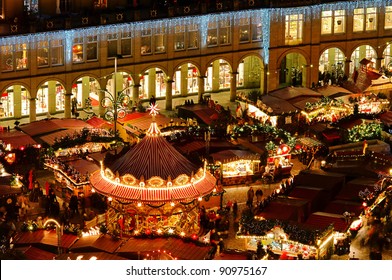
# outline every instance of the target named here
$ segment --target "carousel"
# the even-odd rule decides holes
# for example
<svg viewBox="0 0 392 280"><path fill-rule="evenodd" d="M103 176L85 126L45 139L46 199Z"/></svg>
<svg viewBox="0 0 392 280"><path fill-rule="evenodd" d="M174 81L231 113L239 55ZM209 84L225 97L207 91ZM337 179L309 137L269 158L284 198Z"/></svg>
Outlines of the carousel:
<svg viewBox="0 0 392 280"><path fill-rule="evenodd" d="M155 116L158 110L156 105L152 104L149 109L153 119L145 137L130 150L110 163L101 162L100 170L91 175L90 181L94 191L106 197L109 205L107 214L109 224L119 225L121 232L136 235L164 235L197 236L200 230L199 219L199 202L217 193L216 178L208 172L206 161L202 167L196 166L176 150L162 135L155 121Z"/></svg>

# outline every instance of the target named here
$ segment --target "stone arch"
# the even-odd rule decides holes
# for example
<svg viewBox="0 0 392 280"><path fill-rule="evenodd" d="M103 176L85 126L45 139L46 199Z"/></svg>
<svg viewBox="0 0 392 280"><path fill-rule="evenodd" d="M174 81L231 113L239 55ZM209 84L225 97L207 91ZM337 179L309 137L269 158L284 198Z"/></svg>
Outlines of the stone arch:
<svg viewBox="0 0 392 280"><path fill-rule="evenodd" d="M232 63L224 57L218 57L210 60L207 64L207 70L205 74L206 78L205 89L207 91L213 92L217 92L221 90L229 90L230 86L231 74L233 71Z"/></svg>
<svg viewBox="0 0 392 280"><path fill-rule="evenodd" d="M345 70L345 64L347 59L345 54L339 47L329 46L328 48L324 48L319 57L318 70L319 75L318 80L321 84L328 83L330 81L334 84L338 83L338 80L343 78L346 75Z"/></svg>
<svg viewBox="0 0 392 280"><path fill-rule="evenodd" d="M200 66L193 63L189 61L184 61L178 64L174 69L173 82L174 80L173 86L173 90L172 92L173 96L186 96L189 94L197 94L199 89Z"/></svg>
<svg viewBox="0 0 392 280"><path fill-rule="evenodd" d="M150 67L144 68L146 70L141 71L140 76L140 82L139 99L145 99L143 100L150 99L153 95L157 98L166 98L166 82L168 75L167 69L159 67L158 65L151 65Z"/></svg>
<svg viewBox="0 0 392 280"><path fill-rule="evenodd" d="M309 59L305 52L300 49L295 49L284 52L279 58L278 61L279 86L307 86L307 78L308 72L307 74L309 63Z"/></svg>
<svg viewBox="0 0 392 280"><path fill-rule="evenodd" d="M248 89L259 89L262 93L264 91L265 75L265 66L263 58L260 54L256 53L249 53L244 55L240 58L238 62L237 73L238 77L237 78L237 82L236 86L241 88Z"/></svg>
<svg viewBox="0 0 392 280"><path fill-rule="evenodd" d="M33 98L31 94L31 90L27 84L23 82L16 83L8 83L2 90L0 94L0 101L2 104L2 109L0 112L0 119L7 118L21 118L22 116L26 116L30 115L31 117L30 110L30 100Z"/></svg>
<svg viewBox="0 0 392 280"><path fill-rule="evenodd" d="M375 48L370 44L357 44L356 47L353 47L350 57L350 63L349 72L350 74L354 73L355 70L359 68L360 61L364 58L368 59L372 61L372 67L376 69L377 59L378 57L377 52L377 48Z"/></svg>

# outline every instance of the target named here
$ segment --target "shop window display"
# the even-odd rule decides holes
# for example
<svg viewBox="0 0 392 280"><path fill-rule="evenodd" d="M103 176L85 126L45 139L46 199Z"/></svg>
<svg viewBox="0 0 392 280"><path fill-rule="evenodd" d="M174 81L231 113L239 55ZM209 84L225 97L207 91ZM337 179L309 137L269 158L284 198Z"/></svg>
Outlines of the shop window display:
<svg viewBox="0 0 392 280"><path fill-rule="evenodd" d="M14 102L13 93L8 91L6 91L1 94L0 103L0 118L2 118L13 117L14 113L13 109L14 107Z"/></svg>
<svg viewBox="0 0 392 280"><path fill-rule="evenodd" d="M343 10L338 10L334 11L330 10L328 11L322 11L321 16L321 34L325 35L328 34L333 34L344 33L345 29L345 11Z"/></svg>

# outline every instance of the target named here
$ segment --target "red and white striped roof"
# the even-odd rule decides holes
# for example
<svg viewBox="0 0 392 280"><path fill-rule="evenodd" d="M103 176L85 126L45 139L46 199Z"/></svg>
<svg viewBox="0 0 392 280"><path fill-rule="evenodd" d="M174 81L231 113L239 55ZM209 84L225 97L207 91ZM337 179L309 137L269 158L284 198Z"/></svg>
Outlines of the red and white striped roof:
<svg viewBox="0 0 392 280"><path fill-rule="evenodd" d="M106 168L110 169L113 178L105 175L105 167L91 175L90 181L97 192L125 202L130 202L157 203L179 201L189 201L206 195L212 192L216 185L216 178L206 171L198 168L175 149L164 137L160 136L159 129L153 121L146 135L137 145L124 155L119 158ZM134 177L138 181L128 184L120 179L125 175ZM150 184L149 179L158 183L154 184ZM175 179L185 177L183 181ZM184 182L178 185L178 181Z"/></svg>

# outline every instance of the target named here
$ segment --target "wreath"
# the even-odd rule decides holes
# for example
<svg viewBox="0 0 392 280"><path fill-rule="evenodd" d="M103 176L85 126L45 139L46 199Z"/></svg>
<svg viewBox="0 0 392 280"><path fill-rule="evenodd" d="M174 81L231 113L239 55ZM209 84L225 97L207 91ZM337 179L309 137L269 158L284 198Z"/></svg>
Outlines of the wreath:
<svg viewBox="0 0 392 280"><path fill-rule="evenodd" d="M219 1L216 5L217 10L222 10L223 6L224 5L220 2Z"/></svg>
<svg viewBox="0 0 392 280"><path fill-rule="evenodd" d="M190 12L190 7L189 6L185 6L184 9L184 13L187 14Z"/></svg>
<svg viewBox="0 0 392 280"><path fill-rule="evenodd" d="M253 0L249 0L248 3L249 6L254 6L255 5L255 1Z"/></svg>
<svg viewBox="0 0 392 280"><path fill-rule="evenodd" d="M122 21L123 19L123 14L121 13L117 14L116 15L116 20L118 21Z"/></svg>
<svg viewBox="0 0 392 280"><path fill-rule="evenodd" d="M48 21L46 25L46 27L50 29L51 28L53 28L54 24L53 25L53 21Z"/></svg>
<svg viewBox="0 0 392 280"><path fill-rule="evenodd" d="M151 18L152 17L156 17L157 15L157 10L151 10L150 13Z"/></svg>
<svg viewBox="0 0 392 280"><path fill-rule="evenodd" d="M83 17L82 20L82 24L88 24L88 17Z"/></svg>

